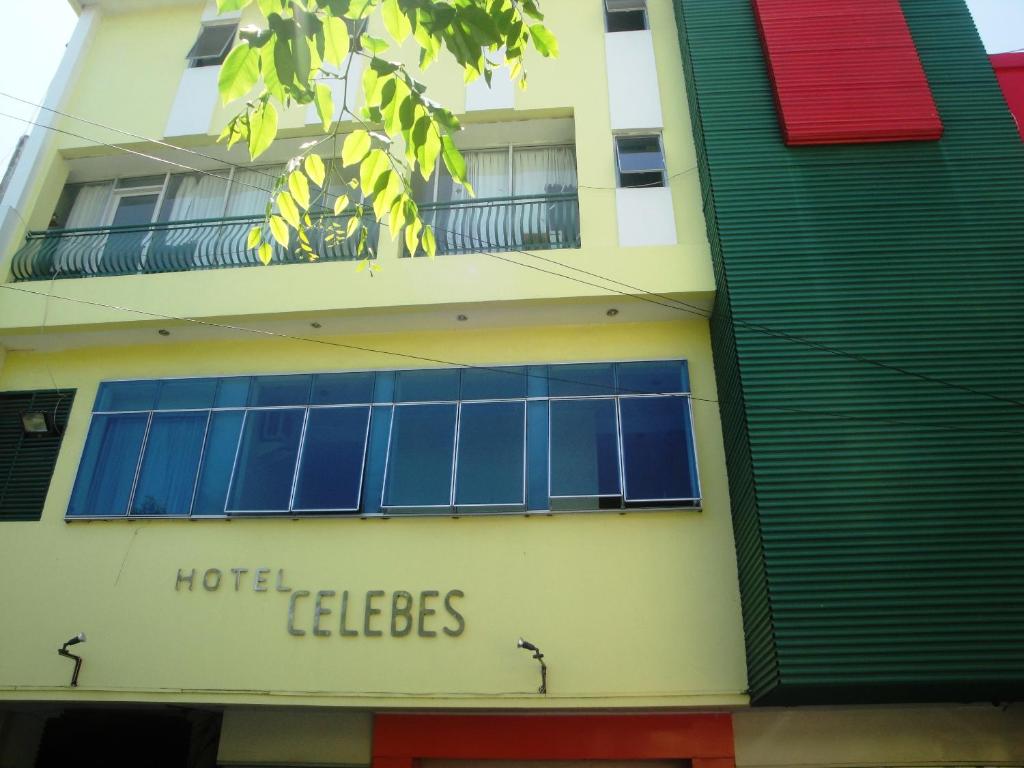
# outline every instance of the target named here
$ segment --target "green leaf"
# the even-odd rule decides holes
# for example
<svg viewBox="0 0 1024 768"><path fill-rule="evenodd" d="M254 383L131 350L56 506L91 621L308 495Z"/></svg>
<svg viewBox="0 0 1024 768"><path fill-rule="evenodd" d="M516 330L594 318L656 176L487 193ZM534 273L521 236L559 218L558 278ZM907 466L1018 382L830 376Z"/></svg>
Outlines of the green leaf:
<svg viewBox="0 0 1024 768"><path fill-rule="evenodd" d="M434 258L436 254L436 242L432 227L428 225L424 227L424 229L421 240L422 244L424 250L430 258Z"/></svg>
<svg viewBox="0 0 1024 768"><path fill-rule="evenodd" d="M258 256L261 262L265 265L269 265L272 260L273 254L272 246L268 243L265 242L260 245L258 252Z"/></svg>
<svg viewBox="0 0 1024 768"><path fill-rule="evenodd" d="M454 144L450 136L446 134L441 137L441 148L442 158L447 168L453 179L461 183L466 183L466 167L465 160Z"/></svg>
<svg viewBox="0 0 1024 768"><path fill-rule="evenodd" d="M259 76L259 69L258 65L260 54L247 43L242 43L232 50L222 65L218 80L218 88L222 103L226 104L247 94L257 83Z"/></svg>
<svg viewBox="0 0 1024 768"><path fill-rule="evenodd" d="M558 44L557 40L547 27L542 24L535 24L529 28L532 40L539 53L546 57L557 57L559 54Z"/></svg>
<svg viewBox="0 0 1024 768"><path fill-rule="evenodd" d="M326 175L326 169L323 161L319 155L311 154L305 158L304 165L305 172L316 185L323 188Z"/></svg>
<svg viewBox="0 0 1024 768"><path fill-rule="evenodd" d="M292 196L299 205L304 209L308 209L310 204L310 196L308 180L302 171L297 169L290 174L288 178L288 186Z"/></svg>
<svg viewBox="0 0 1024 768"><path fill-rule="evenodd" d="M357 273L363 272L367 267L369 263L367 259L362 259L357 263L356 270Z"/></svg>
<svg viewBox="0 0 1024 768"><path fill-rule="evenodd" d="M298 229L300 225L299 212L295 202L290 194L286 191L283 191L277 195L277 202L278 208L282 216L293 228Z"/></svg>
<svg viewBox="0 0 1024 768"><path fill-rule="evenodd" d="M349 199L347 195L339 195L334 202L333 210L335 215L340 215L348 205Z"/></svg>
<svg viewBox="0 0 1024 768"><path fill-rule="evenodd" d="M346 138L343 144L341 157L343 166L346 167L360 163L367 155L370 150L371 144L371 140L367 131L359 129L349 134Z"/></svg>
<svg viewBox="0 0 1024 768"><path fill-rule="evenodd" d="M288 226L284 219L276 215L270 216L270 227L271 233L276 241L284 247L287 248L289 244L289 233Z"/></svg>
<svg viewBox="0 0 1024 768"><path fill-rule="evenodd" d="M417 248L418 238L423 226L421 221L418 217L413 219L406 225L405 232L405 244L410 256L414 256Z"/></svg>
<svg viewBox="0 0 1024 768"><path fill-rule="evenodd" d="M328 132L333 121L334 117L333 95L331 90L328 86L319 83L315 85L314 94L314 100L318 115L321 120L324 133Z"/></svg>
<svg viewBox="0 0 1024 768"><path fill-rule="evenodd" d="M346 237L352 237L355 232L357 231L361 224L361 219L357 216L353 216L349 221L346 228Z"/></svg>
<svg viewBox="0 0 1024 768"><path fill-rule="evenodd" d="M267 100L261 103L250 115L250 123L249 146L251 159L255 159L269 148L277 135L278 125L278 116L276 108Z"/></svg>
<svg viewBox="0 0 1024 768"><path fill-rule="evenodd" d="M252 0L217 0L217 8L219 14L234 12L242 10L252 2Z"/></svg>
<svg viewBox="0 0 1024 768"><path fill-rule="evenodd" d="M390 46L386 40L366 34L361 35L361 47L365 50L374 55L386 51Z"/></svg>
<svg viewBox="0 0 1024 768"><path fill-rule="evenodd" d="M412 33L412 27L408 18L402 11L397 0L384 0L381 6L381 11L385 27L393 39L400 44Z"/></svg>
<svg viewBox="0 0 1024 768"><path fill-rule="evenodd" d="M324 57L326 61L336 66L340 67L350 51L350 38L348 28L343 20L330 14L324 20Z"/></svg>
<svg viewBox="0 0 1024 768"><path fill-rule="evenodd" d="M259 245L262 239L262 227L257 225L251 228L248 234L247 241L247 249L254 249Z"/></svg>

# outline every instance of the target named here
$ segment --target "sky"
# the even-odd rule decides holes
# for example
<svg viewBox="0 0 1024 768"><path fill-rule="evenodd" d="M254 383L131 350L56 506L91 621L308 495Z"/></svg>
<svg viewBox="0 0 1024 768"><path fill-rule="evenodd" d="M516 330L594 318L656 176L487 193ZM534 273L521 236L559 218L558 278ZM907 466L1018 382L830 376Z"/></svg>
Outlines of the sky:
<svg viewBox="0 0 1024 768"><path fill-rule="evenodd" d="M0 0L4 8L4 28L16 32L6 35L0 50L0 90L36 103L41 103L73 31L76 17L67 0ZM988 53L1000 53L1024 48L1024 0L967 0ZM0 115L0 176L5 168L19 138L29 126ZM0 112L32 119L37 110L0 96Z"/></svg>

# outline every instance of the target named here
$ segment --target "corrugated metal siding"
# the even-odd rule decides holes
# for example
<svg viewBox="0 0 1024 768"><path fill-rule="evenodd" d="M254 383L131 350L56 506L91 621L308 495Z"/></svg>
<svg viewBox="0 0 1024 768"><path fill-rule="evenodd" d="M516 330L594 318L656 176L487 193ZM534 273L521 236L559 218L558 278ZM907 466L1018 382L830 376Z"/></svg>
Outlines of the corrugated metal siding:
<svg viewBox="0 0 1024 768"><path fill-rule="evenodd" d="M1020 698L1024 686L1024 407L912 376L754 329L761 326L1000 397L1024 402L1024 151L963 0L904 0L902 6L947 130L939 142L787 148L782 140L750 0L677 0L706 200L714 209L708 220L720 296L712 328L727 444L752 694L759 703Z"/></svg>
<svg viewBox="0 0 1024 768"><path fill-rule="evenodd" d="M899 2L895 0L752 0L787 145L804 145L904 140L932 140L942 136L942 124Z"/></svg>
<svg viewBox="0 0 1024 768"><path fill-rule="evenodd" d="M50 391L9 392L0 393L0 520L38 520L42 511L63 435L43 437L27 437L23 435L20 414L26 411L41 411L53 414L55 422L62 430L66 425L74 397L74 390L54 390Z"/></svg>

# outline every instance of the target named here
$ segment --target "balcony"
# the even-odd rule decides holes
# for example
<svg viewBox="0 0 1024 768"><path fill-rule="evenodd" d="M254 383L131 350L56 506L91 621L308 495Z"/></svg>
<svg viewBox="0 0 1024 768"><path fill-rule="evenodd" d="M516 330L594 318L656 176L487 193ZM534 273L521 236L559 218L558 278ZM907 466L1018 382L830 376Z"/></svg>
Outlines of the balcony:
<svg viewBox="0 0 1024 768"><path fill-rule="evenodd" d="M581 247L579 206L577 192L565 193L424 203L419 208L423 222L434 227L438 254L459 254L491 251L546 250Z"/></svg>
<svg viewBox="0 0 1024 768"><path fill-rule="evenodd" d="M250 228L263 222L263 216L241 216L215 219L201 219L139 225L57 229L29 232L26 244L13 256L12 279L19 281L158 273L254 266L261 264L255 250L245 247ZM326 242L321 232L311 233L311 243L320 261L343 261L356 259L355 244L349 240ZM303 263L311 259L296 247L288 249L275 245L272 264ZM369 242L376 243L376 223L368 220ZM328 217L342 223L350 217Z"/></svg>

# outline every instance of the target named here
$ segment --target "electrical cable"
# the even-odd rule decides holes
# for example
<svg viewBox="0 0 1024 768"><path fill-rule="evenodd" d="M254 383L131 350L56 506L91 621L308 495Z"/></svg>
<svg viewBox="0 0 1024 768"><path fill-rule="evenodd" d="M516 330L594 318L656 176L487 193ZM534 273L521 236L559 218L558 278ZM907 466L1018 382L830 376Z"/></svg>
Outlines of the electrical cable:
<svg viewBox="0 0 1024 768"><path fill-rule="evenodd" d="M713 314L694 305L549 258L518 249L510 249L509 251L580 273L638 292L631 293L581 280L565 274L533 266L477 248L479 254L599 289L666 308L679 310L709 320ZM819 351L853 360L924 381L1024 408L1024 401L1006 397L911 370L862 355L839 349L733 316L732 323L766 335L800 344ZM25 122L50 130L66 134L117 151L125 152L223 180L224 177L173 161L115 145L62 129L0 112L0 116ZM156 143L206 157L210 156L153 139ZM236 182L269 195L274 191L243 182ZM97 123L90 124L116 132L123 132L118 129ZM437 231L452 234L448 230L437 228ZM484 241L471 236L470 240ZM124 131L125 135L139 136ZM494 243L485 243L494 248Z"/></svg>
<svg viewBox="0 0 1024 768"><path fill-rule="evenodd" d="M142 309L35 291L8 284L0 284L1 289L154 318L298 342L302 342L447 366L500 373L572 384L582 384L592 388L613 389L605 385L599 385L509 369L501 366L490 366L462 363L441 358L351 344L330 340L291 334L259 328L254 328L167 314ZM903 420L875 417L868 418L832 411L755 403L751 407L767 410L828 417L851 421L891 424L916 429L960 432L976 434L1024 436L1024 431L1010 430L963 428L955 425L907 422ZM614 387L615 392L638 395L679 395L680 393L653 393ZM696 396L691 393L683 396L697 402L720 405L718 399Z"/></svg>

